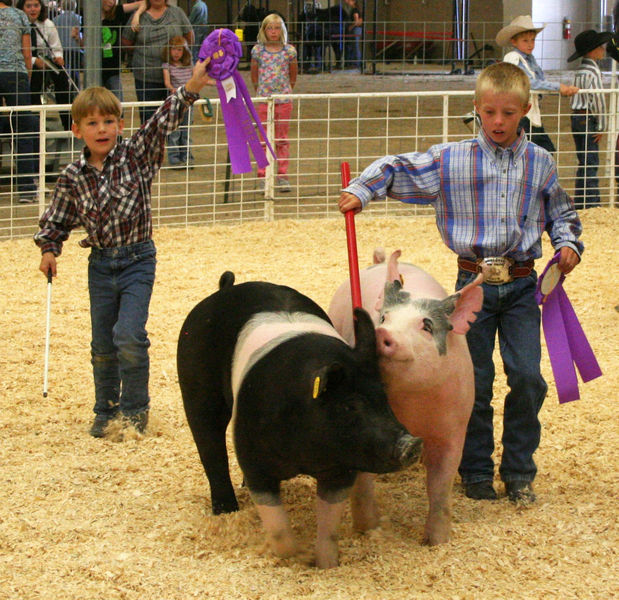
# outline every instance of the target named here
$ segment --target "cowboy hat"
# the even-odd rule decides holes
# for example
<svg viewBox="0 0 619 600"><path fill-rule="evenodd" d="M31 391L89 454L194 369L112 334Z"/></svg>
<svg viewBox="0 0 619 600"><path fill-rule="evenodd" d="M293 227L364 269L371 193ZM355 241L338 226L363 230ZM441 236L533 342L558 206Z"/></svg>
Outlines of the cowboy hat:
<svg viewBox="0 0 619 600"><path fill-rule="evenodd" d="M533 31L537 34L544 29L544 26L540 27L536 27L533 23L530 15L525 15L523 16L519 16L515 18L506 26L499 31L496 36L496 43L500 46L507 46L510 44L510 40L517 34L527 31Z"/></svg>
<svg viewBox="0 0 619 600"><path fill-rule="evenodd" d="M584 55L600 46L606 45L611 39L613 37L611 32L603 32L599 33L592 29L581 32L574 38L574 43L576 50L567 60L570 62Z"/></svg>
<svg viewBox="0 0 619 600"><path fill-rule="evenodd" d="M619 62L619 34L615 33L607 44L606 49L607 55L614 59L615 61Z"/></svg>

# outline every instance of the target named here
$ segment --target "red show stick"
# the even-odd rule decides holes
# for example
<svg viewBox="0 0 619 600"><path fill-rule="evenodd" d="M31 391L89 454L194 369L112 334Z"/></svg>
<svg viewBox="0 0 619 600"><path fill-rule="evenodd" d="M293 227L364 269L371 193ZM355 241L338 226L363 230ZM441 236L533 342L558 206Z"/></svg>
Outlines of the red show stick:
<svg viewBox="0 0 619 600"><path fill-rule="evenodd" d="M345 217L349 270L351 289L352 305L353 309L362 306L358 260L356 241L356 235L353 210L350 210L345 213ZM349 184L350 178L350 165L346 162L341 162L341 172L342 188L346 188Z"/></svg>

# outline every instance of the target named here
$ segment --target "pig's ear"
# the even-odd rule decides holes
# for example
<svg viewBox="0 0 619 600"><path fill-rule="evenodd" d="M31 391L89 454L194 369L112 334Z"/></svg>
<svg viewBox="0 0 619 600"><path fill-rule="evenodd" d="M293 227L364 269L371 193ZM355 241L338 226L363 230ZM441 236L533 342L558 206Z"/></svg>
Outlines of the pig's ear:
<svg viewBox="0 0 619 600"><path fill-rule="evenodd" d="M474 322L477 317L476 313L481 310L483 302L483 293L481 285L483 282L483 275L479 274L475 280L464 287L455 295L456 299L455 308L449 319L455 333L464 334L470 329L470 323Z"/></svg>
<svg viewBox="0 0 619 600"><path fill-rule="evenodd" d="M355 308L353 312L354 318L355 342L355 352L365 361L376 361L376 343L375 326L367 312L362 308Z"/></svg>
<svg viewBox="0 0 619 600"><path fill-rule="evenodd" d="M319 397L330 386L334 385L341 380L344 375L344 372L341 364L337 363L323 366L315 372L312 384L312 398L315 399Z"/></svg>

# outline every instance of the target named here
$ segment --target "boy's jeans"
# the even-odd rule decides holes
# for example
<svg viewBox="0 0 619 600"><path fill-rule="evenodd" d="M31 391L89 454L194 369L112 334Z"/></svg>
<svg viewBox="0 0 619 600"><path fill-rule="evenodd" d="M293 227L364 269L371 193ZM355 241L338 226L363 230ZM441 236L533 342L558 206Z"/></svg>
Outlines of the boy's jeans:
<svg viewBox="0 0 619 600"><path fill-rule="evenodd" d="M499 286L483 284L484 299L482 308L467 334L467 340L474 367L476 396L473 410L468 426L463 455L459 469L464 484L494 479L494 467L492 455L494 450L492 397L495 372L493 357L497 330L501 355L510 390L506 396L504 406L502 445L503 449L499 473L503 481L533 481L537 469L532 457L540 442L541 428L538 415L547 392L547 385L540 372L541 347L540 340L540 311L534 297L537 275L533 272L528 276ZM455 289L460 289L474 278L476 274L460 271Z"/></svg>
<svg viewBox="0 0 619 600"><path fill-rule="evenodd" d="M574 194L574 200L575 208L581 209L600 205L599 184L597 175L599 163L599 144L593 139L597 133L597 117L581 114L573 114L571 118L572 129L576 152L579 165L577 169Z"/></svg>
<svg viewBox="0 0 619 600"><path fill-rule="evenodd" d="M120 410L125 416L132 416L149 409L148 383L149 379L149 363L148 348L150 344L145 327L155 277L156 249L152 240L122 247L101 249L92 248L89 260L88 274L92 331L91 354L95 386L95 414L112 418Z"/></svg>

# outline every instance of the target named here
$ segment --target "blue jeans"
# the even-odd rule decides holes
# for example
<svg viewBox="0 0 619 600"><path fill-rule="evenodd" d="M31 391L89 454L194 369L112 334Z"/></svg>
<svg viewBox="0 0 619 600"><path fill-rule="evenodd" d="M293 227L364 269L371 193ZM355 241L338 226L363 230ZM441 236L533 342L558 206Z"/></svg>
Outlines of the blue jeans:
<svg viewBox="0 0 619 600"><path fill-rule="evenodd" d="M594 206L599 206L600 202L598 179L597 175L599 163L599 145L593 138L598 133L597 129L598 123L596 117L583 114L573 114L571 118L572 129L578 163L575 185L574 198L575 207L579 209L588 208Z"/></svg>
<svg viewBox="0 0 619 600"><path fill-rule="evenodd" d="M537 275L533 272L529 276L501 285L483 284L484 299L482 308L467 334L467 340L474 367L475 385L475 403L469 423L459 472L464 484L494 479L494 466L492 455L494 449L492 397L495 372L493 354L497 332L501 356L510 392L505 396L502 443L503 449L499 471L502 481L533 481L537 471L533 456L540 443L541 428L538 415L547 392L547 385L541 374L540 311L534 297ZM455 289L460 289L476 275L460 270Z"/></svg>
<svg viewBox="0 0 619 600"><path fill-rule="evenodd" d="M347 34L355 37L347 37L345 44L345 62L347 67L360 69L362 57L361 48L362 27L353 27Z"/></svg>
<svg viewBox="0 0 619 600"><path fill-rule="evenodd" d="M39 118L34 112L15 112L10 115L11 127L16 139L16 167L17 179L16 184L19 192L28 192L36 190L35 174L38 174L38 157L35 153L35 146L38 146ZM0 103L4 98L7 106L27 106L31 104L31 98L28 74L19 72L8 72L0 71Z"/></svg>
<svg viewBox="0 0 619 600"><path fill-rule="evenodd" d="M193 155L191 151L191 140L189 134L189 125L192 114L192 109L188 107L178 128L167 136L168 160L172 163L176 162L185 163L189 160L193 160Z"/></svg>
<svg viewBox="0 0 619 600"><path fill-rule="evenodd" d="M155 82L143 81L135 78L135 87L137 99L140 102L153 101L158 100L162 102L166 99L169 93L162 82ZM140 107L139 110L141 124L144 124L156 111L158 107L156 106Z"/></svg>
<svg viewBox="0 0 619 600"><path fill-rule="evenodd" d="M148 382L149 378L149 362L148 349L150 345L146 329L149 305L155 278L156 250L152 240L122 247L101 249L92 248L89 260L88 274L92 331L91 354L95 387L95 414L112 418L119 410L127 417L149 410Z"/></svg>

